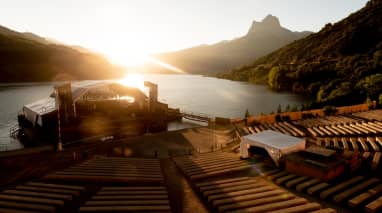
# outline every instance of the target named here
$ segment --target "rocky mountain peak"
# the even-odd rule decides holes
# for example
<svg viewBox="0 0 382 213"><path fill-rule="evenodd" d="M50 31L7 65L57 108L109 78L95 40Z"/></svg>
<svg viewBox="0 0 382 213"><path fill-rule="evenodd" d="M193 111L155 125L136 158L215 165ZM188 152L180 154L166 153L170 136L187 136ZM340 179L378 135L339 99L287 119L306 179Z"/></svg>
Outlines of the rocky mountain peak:
<svg viewBox="0 0 382 213"><path fill-rule="evenodd" d="M262 24L264 24L270 26L281 27L279 20L277 17L269 14L270 15L268 15L262 20Z"/></svg>
<svg viewBox="0 0 382 213"><path fill-rule="evenodd" d="M282 28L280 24L279 19L275 16L271 15L267 15L261 22L253 21L253 22L248 32L248 34L261 31L261 32L268 31L273 31Z"/></svg>

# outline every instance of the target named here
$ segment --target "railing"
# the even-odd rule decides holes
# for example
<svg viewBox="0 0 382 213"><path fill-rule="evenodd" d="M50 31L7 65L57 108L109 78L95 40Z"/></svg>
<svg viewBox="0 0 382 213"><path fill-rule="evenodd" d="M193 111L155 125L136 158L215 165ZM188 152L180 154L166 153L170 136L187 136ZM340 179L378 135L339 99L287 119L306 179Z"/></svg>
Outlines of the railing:
<svg viewBox="0 0 382 213"><path fill-rule="evenodd" d="M186 112L182 111L184 112L180 112L183 118L196 121L205 122L209 122L211 120L212 116L202 113Z"/></svg>

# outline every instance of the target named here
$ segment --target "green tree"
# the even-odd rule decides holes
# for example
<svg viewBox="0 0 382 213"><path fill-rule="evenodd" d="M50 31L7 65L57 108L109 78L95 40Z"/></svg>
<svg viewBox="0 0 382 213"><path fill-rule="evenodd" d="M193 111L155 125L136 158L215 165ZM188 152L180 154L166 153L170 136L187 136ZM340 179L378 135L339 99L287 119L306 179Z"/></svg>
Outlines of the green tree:
<svg viewBox="0 0 382 213"><path fill-rule="evenodd" d="M294 112L298 111L298 109L297 105L294 105L291 109L292 112Z"/></svg>
<svg viewBox="0 0 382 213"><path fill-rule="evenodd" d="M247 108L245 114L245 118L251 117L250 116L250 114L248 109Z"/></svg>
<svg viewBox="0 0 382 213"><path fill-rule="evenodd" d="M277 113L281 113L282 112L282 108L280 104L279 104L277 109Z"/></svg>
<svg viewBox="0 0 382 213"><path fill-rule="evenodd" d="M274 66L276 67L273 67L270 71L268 75L268 84L271 89L277 89L279 88L278 81L280 69L278 66Z"/></svg>

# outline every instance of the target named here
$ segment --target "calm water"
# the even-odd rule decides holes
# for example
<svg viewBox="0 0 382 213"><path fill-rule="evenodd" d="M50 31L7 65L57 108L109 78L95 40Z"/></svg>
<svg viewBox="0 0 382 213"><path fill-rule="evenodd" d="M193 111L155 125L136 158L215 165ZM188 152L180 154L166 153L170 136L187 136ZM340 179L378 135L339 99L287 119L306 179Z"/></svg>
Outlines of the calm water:
<svg viewBox="0 0 382 213"><path fill-rule="evenodd" d="M192 75L145 75L145 80L151 81L158 84L159 92L159 99L174 108L179 108L184 111L188 111L198 113L204 113L212 116L231 117L243 117L247 108L251 114L269 113L277 110L278 104L285 106L289 104L290 106L297 105L299 106L307 101L306 98L293 94L287 93L276 93L269 90L264 86L254 85L244 83ZM9 128L17 124L17 113L21 110L23 105L48 96L52 91L53 83L36 84L24 84L0 85L0 150L6 146L9 148L17 148L19 145L10 141L9 134Z"/></svg>

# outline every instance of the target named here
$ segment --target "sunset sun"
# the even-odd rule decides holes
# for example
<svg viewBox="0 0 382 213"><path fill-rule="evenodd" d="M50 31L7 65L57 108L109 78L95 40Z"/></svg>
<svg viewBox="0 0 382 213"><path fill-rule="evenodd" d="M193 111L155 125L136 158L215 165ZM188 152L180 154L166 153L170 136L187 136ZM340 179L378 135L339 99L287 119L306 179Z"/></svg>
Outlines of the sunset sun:
<svg viewBox="0 0 382 213"><path fill-rule="evenodd" d="M134 73L129 73L122 79L118 82L121 83L123 85L130 87L134 87L139 89L143 91L144 89L144 76L142 74Z"/></svg>

